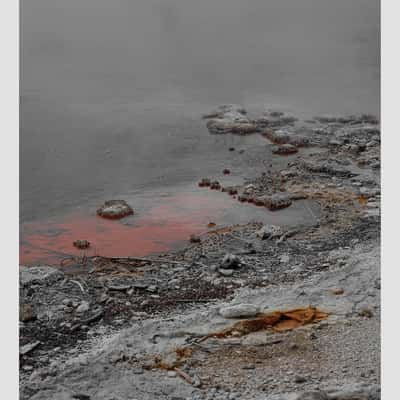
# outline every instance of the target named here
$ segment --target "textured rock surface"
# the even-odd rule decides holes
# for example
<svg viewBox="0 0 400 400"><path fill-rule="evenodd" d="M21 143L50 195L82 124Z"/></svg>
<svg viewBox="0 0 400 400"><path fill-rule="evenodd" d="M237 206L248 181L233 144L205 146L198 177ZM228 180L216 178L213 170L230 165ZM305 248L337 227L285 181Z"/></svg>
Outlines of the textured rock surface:
<svg viewBox="0 0 400 400"><path fill-rule="evenodd" d="M281 145L275 146L272 148L272 152L275 154L284 155L294 154L298 152L298 151L297 147L291 144L283 144Z"/></svg>
<svg viewBox="0 0 400 400"><path fill-rule="evenodd" d="M270 196L265 196L264 201L265 206L271 210L277 210L288 207L292 204L292 198L290 195L283 193L278 193Z"/></svg>
<svg viewBox="0 0 400 400"><path fill-rule="evenodd" d="M24 266L20 266L19 271L19 279L21 287L22 286L35 284L40 285L51 284L63 278L64 277L63 273L56 269L52 267L48 266L38 266L32 267Z"/></svg>
<svg viewBox="0 0 400 400"><path fill-rule="evenodd" d="M96 211L98 215L104 218L111 219L120 219L130 215L134 214L133 209L123 200L108 200Z"/></svg>
<svg viewBox="0 0 400 400"><path fill-rule="evenodd" d="M247 112L241 106L235 105L221 105L214 111L204 116L204 118L208 119L207 126L208 130L212 133L217 134L233 133L234 134L245 135L253 133L257 131L257 126L246 116Z"/></svg>

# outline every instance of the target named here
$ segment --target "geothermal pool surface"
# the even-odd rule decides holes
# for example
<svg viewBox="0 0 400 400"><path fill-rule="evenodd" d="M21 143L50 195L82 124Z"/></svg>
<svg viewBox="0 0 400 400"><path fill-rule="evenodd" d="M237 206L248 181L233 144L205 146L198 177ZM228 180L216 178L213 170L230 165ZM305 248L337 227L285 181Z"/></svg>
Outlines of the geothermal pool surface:
<svg viewBox="0 0 400 400"><path fill-rule="evenodd" d="M241 203L226 193L213 191L207 189L180 188L180 192L149 193L145 196L135 196L136 202L128 197L127 201L136 204L135 215L119 220L109 220L96 216L93 209L86 214L80 213L70 214L60 218L23 224L21 230L20 264L36 264L40 263L59 264L62 259L70 255L141 256L165 252L188 243L189 235L194 234L202 234L228 225L245 223L255 221L283 225L289 225L297 223L310 224L315 222L314 216L318 215L318 207L314 203L302 201L295 202L292 206L284 210L272 212L265 208L246 203ZM78 239L87 240L91 243L90 249L80 250L75 248L72 242ZM207 227L210 222L216 223L213 228Z"/></svg>
<svg viewBox="0 0 400 400"><path fill-rule="evenodd" d="M39 253L38 247L71 253L70 242L85 235L101 251L143 254L150 249L161 251L177 243L194 231L202 231L207 220L220 215L220 223L230 224L254 216L236 203L231 214L223 211L229 199L206 201L195 192L183 195L187 202L178 199L179 209L173 207L172 200L157 198L159 194L173 188L192 184L202 177L215 176L225 167L234 169L228 147L243 148L260 145L257 136L242 138L229 135L215 136L209 134L201 115L222 103L239 103L258 114L266 108L276 108L306 117L320 113L341 114L370 112L379 116L379 35L380 27L379 2L375 0L201 0L115 0L21 0L20 152L20 188L21 262L36 261L47 253ZM106 199L129 199L138 214L128 221L132 226L101 221L94 216L93 210ZM138 205L140 196L131 196L132 191L148 198L149 208ZM155 221L166 221L167 214L169 227L156 225ZM133 234L142 245L128 241ZM237 165L236 176L244 175ZM121 240L111 240L111 232ZM58 236L47 232L60 232Z"/></svg>

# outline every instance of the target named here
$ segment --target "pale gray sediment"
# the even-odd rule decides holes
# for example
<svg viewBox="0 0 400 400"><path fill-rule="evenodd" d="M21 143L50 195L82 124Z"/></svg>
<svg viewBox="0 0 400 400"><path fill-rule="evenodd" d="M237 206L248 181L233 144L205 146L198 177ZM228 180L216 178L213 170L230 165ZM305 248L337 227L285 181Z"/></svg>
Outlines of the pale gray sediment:
<svg viewBox="0 0 400 400"><path fill-rule="evenodd" d="M146 399L255 399L285 400L352 399L380 399L380 132L376 119L369 115L342 117L323 116L307 122L276 112L253 118L239 106L224 106L207 116L217 120L218 133L237 134L246 123L256 127L254 134L266 136L266 146L249 149L242 155L232 151L254 174L237 187L238 196L245 196L252 201L259 197L284 196L292 202L303 201L310 223L299 226L265 227L258 223L236 226L202 236L200 240L179 251L159 256L165 261L154 263L136 260L115 262L99 258L89 259L79 266L79 275L73 274L73 265L63 268L63 273L44 268L37 270L26 267L21 268L21 303L30 305L34 316L21 324L21 399L93 399L99 400ZM235 322L231 317L250 318L258 313L310 306L330 313L326 320L281 333L268 330L235 337L199 339L230 326ZM298 152L287 156L271 155L274 144L267 142L277 137L281 143L298 147ZM318 202L320 213L307 209L307 201ZM232 130L231 117L242 125ZM190 350L179 356L176 347Z"/></svg>

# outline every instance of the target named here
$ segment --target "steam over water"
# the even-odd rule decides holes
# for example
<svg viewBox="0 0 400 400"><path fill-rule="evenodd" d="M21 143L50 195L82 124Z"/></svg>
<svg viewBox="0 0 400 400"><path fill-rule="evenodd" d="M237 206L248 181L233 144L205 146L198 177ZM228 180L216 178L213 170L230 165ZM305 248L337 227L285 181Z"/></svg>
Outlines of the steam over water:
<svg viewBox="0 0 400 400"><path fill-rule="evenodd" d="M184 185L221 170L229 146L233 144L245 145L256 139L209 136L200 115L221 103L240 103L249 108L275 107L290 110L297 114L370 112L379 115L379 1L372 0L58 0L21 0L21 117L20 146L21 168L20 191L21 223L66 213L78 207L97 205L106 199L165 186Z"/></svg>

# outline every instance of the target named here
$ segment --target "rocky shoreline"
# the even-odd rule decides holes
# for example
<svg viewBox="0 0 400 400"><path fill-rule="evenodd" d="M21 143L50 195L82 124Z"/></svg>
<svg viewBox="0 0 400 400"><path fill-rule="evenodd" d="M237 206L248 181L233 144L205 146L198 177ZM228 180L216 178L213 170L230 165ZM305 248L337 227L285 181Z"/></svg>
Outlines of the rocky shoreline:
<svg viewBox="0 0 400 400"><path fill-rule="evenodd" d="M266 145L242 153L230 148L233 162L238 159L252 174L240 185L228 188L214 184L221 196L232 196L251 207L261 206L278 212L300 201L309 215L309 223L296 226L272 226L255 222L212 230L198 238L179 251L147 258L74 258L58 268L43 266L20 266L20 377L21 399L97 399L101 400L146 399L304 399L370 400L380 398L380 134L377 118L369 115L351 116L321 116L305 121L277 111L267 111L261 116L252 117L240 106L224 105L205 116L210 134L263 135ZM273 323L254 328L254 320L284 314L279 330ZM323 320L311 318L306 312L312 306L327 315ZM219 177L207 177L202 180L207 191ZM217 335L221 330L230 334ZM237 329L242 325L251 329Z"/></svg>

